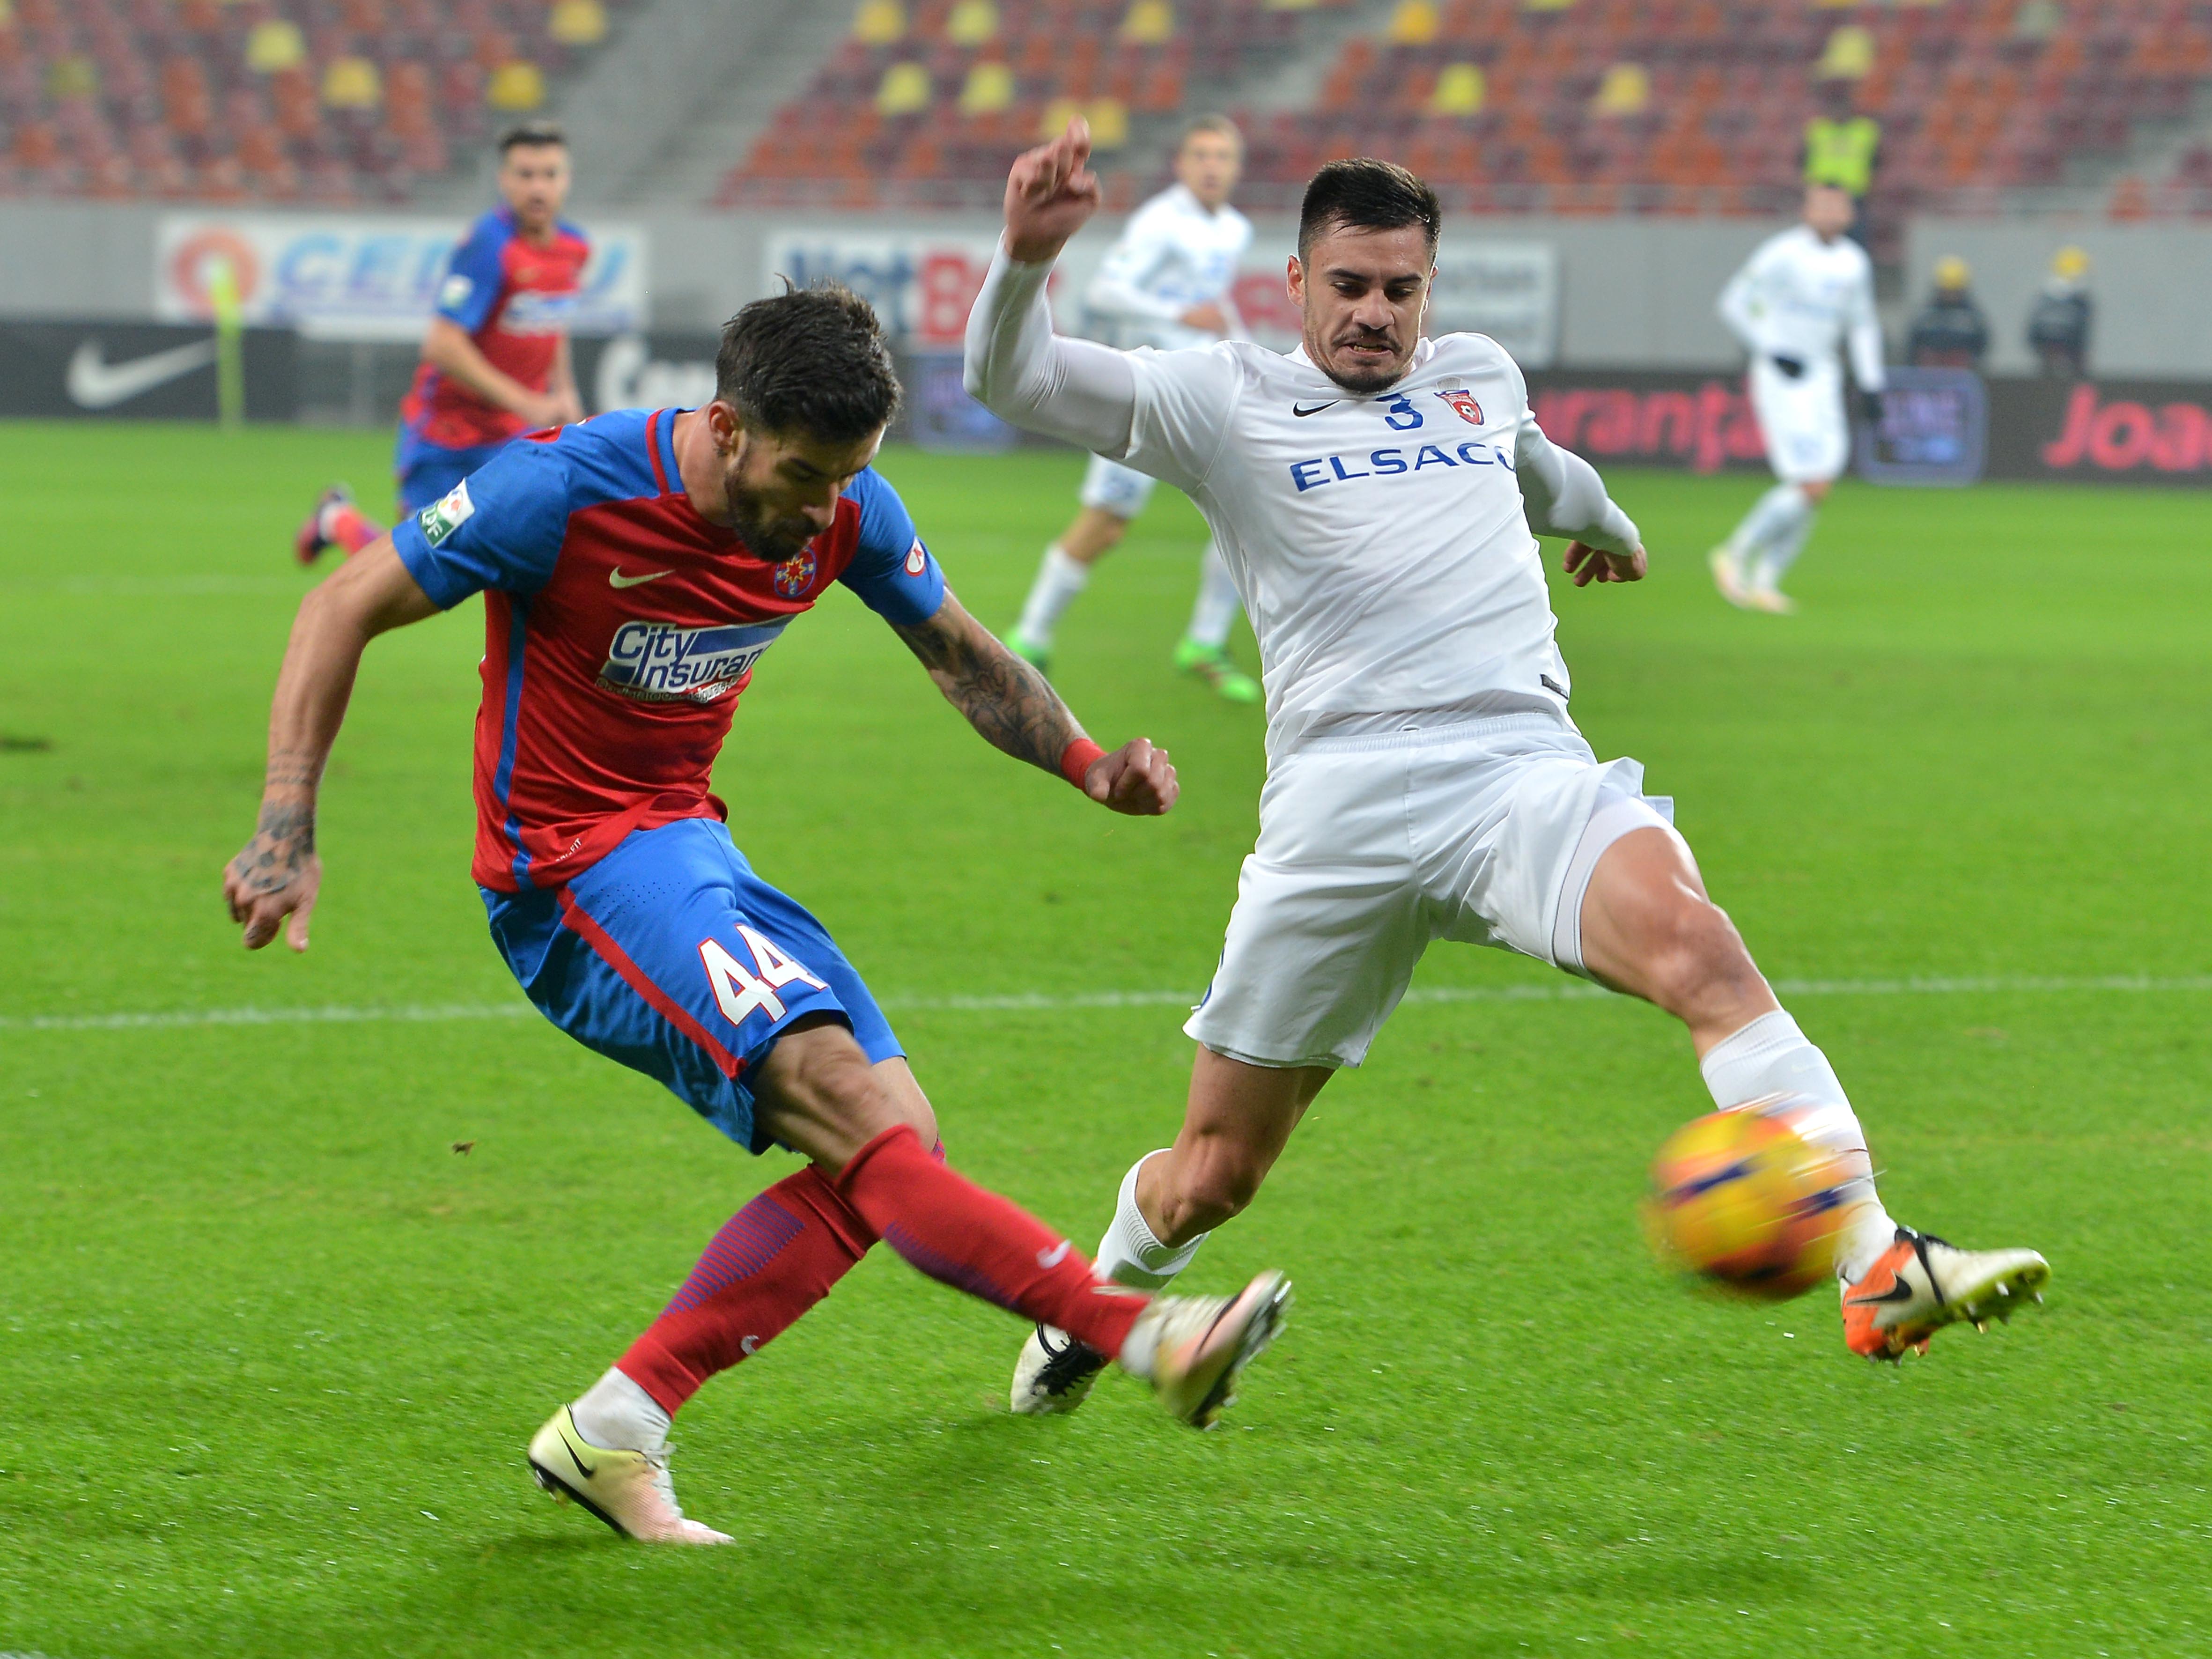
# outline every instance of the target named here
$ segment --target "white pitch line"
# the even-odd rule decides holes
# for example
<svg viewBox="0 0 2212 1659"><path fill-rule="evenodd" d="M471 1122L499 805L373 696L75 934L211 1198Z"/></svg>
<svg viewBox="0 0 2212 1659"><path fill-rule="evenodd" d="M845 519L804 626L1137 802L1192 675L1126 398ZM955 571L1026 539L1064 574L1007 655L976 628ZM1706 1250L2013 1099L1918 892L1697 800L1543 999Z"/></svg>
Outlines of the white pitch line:
<svg viewBox="0 0 2212 1659"><path fill-rule="evenodd" d="M254 1007L153 1012L0 1016L0 1032L117 1030L380 1023L445 1023L526 1018L537 1012L526 1002L377 1006ZM2212 992L2212 974L2172 977L2140 975L1947 977L1778 980L1772 983L1781 996L1911 996L1978 994L2185 994ZM891 1012L1053 1012L1115 1008L1189 1007L1199 999L1188 990L1137 990L1063 994L1030 993L935 996L885 995L880 1005ZM1501 1003L1607 999L1615 994L1584 981L1566 981L1547 985L1414 988L1403 1000L1420 1004Z"/></svg>

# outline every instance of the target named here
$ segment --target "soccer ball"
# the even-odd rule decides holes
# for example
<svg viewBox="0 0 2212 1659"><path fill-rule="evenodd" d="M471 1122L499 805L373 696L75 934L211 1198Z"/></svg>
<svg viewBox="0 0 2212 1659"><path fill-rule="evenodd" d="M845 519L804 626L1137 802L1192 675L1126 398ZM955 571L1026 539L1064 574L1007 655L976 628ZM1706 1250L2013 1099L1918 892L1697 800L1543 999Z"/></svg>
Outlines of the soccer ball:
<svg viewBox="0 0 2212 1659"><path fill-rule="evenodd" d="M1698 1118L1676 1131L1662 1146L1652 1166L1650 1195L1644 1206L1647 1231L1661 1258L1731 1293L1757 1300L1784 1301L1832 1278L1844 1213L1838 1189L1848 1177L1836 1156L1808 1142L1796 1128L1807 1103L1790 1097L1778 1096Z"/></svg>

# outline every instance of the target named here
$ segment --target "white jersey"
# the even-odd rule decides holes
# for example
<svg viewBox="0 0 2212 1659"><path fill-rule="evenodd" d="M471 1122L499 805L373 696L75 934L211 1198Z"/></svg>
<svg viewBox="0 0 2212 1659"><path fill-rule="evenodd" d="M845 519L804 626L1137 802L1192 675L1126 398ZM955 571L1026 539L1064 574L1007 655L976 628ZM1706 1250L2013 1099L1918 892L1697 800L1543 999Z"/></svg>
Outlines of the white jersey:
<svg viewBox="0 0 2212 1659"><path fill-rule="evenodd" d="M1283 754L1310 735L1393 727L1405 714L1564 711L1569 685L1523 492L1547 527L1620 552L1638 545L1638 533L1586 465L1553 448L1534 425L1520 368L1493 340L1466 333L1420 343L1407 376L1380 394L1350 394L1299 352L1285 356L1249 342L1222 342L1204 349L1119 353L1053 337L1041 296L1047 267L1013 264L1001 251L969 320L969 389L1007 419L1073 441L1186 490L1206 519L1258 637L1267 699L1270 753Z"/></svg>
<svg viewBox="0 0 2212 1659"><path fill-rule="evenodd" d="M1883 389L1882 343L1875 309L1871 263L1861 245L1844 236L1824 243L1808 226L1801 225L1771 237L1759 246L1724 289L1717 307L1720 317L1754 356L1796 358L1812 376L1840 380L1839 349L1848 342L1854 375L1865 391Z"/></svg>
<svg viewBox="0 0 2212 1659"><path fill-rule="evenodd" d="M1084 295L1085 306L1097 336L1107 343L1124 347L1150 346L1170 349L1212 343L1218 336L1182 325L1178 319L1186 311L1206 302L1218 305L1234 319L1229 291L1253 233L1249 220L1230 205L1208 211L1188 188L1178 184L1149 199L1132 216Z"/></svg>

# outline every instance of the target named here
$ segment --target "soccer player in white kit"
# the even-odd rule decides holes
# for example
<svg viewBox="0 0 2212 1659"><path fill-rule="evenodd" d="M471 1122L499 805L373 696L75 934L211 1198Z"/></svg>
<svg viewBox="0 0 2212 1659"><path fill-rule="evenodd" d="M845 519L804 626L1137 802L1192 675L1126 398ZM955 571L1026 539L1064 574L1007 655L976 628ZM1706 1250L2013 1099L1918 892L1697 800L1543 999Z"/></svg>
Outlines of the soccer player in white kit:
<svg viewBox="0 0 2212 1659"><path fill-rule="evenodd" d="M1983 1320L2039 1291L2049 1268L2033 1251L1967 1252L1893 1224L1876 1197L1862 1130L1832 1066L1779 1006L1728 917L1711 902L1666 800L1645 798L1637 762L1599 763L1567 714L1567 680L1533 530L1572 538L1564 560L1577 586L1639 580L1646 562L1638 531L1586 462L1551 445L1530 414L1522 372L1493 341L1474 334L1421 337L1440 220L1435 194L1405 170L1376 160L1330 162L1309 185L1287 282L1304 319L1304 349L1286 356L1239 341L1194 350L1122 352L1055 336L1043 293L1054 257L1097 203L1080 122L1015 164L1006 197L1006 233L968 325L968 390L1006 420L1125 460L1188 490L1207 519L1252 618L1264 663L1269 763L1256 849L1245 861L1220 963L1207 996L1184 1029L1199 1042L1184 1124L1173 1146L1141 1158L1123 1180L1097 1270L1128 1285L1163 1285L1186 1266L1208 1231L1243 1210L1335 1067L1359 1064L1432 939L1513 949L1654 1002L1687 1024L1705 1083L1723 1109L1787 1094L1809 1108L1799 1127L1851 1165L1840 1263L1846 1343L1869 1358L1897 1358L1957 1319ZM1072 1410L1103 1362L1059 1332L1042 1327L1024 1345L1011 1395L1018 1413Z"/></svg>
<svg viewBox="0 0 2212 1659"><path fill-rule="evenodd" d="M1805 191L1802 223L1764 242L1725 287L1717 313L1749 351L1748 391L1777 483L1709 558L1716 585L1730 603L1781 615L1796 609L1778 584L1810 538L1819 504L1848 463L1850 441L1838 348L1848 343L1852 370L1872 421L1878 421L1885 380L1870 260L1863 246L1846 234L1856 209L1848 191L1816 184Z"/></svg>
<svg viewBox="0 0 2212 1659"><path fill-rule="evenodd" d="M1242 166L1242 137L1225 116L1198 116L1184 129L1175 163L1178 183L1143 204L1128 222L1085 295L1085 308L1097 337L1114 346L1176 349L1206 344L1243 332L1229 292L1252 234L1251 223L1228 202ZM1145 472L1094 454L1079 491L1079 514L1046 550L1019 622L1006 640L1011 649L1048 672L1057 622L1088 583L1092 565L1118 544L1150 499L1156 480ZM1226 647L1239 608L1237 590L1211 541L1201 560L1200 591L1174 662L1235 702L1258 702L1260 684L1236 666Z"/></svg>

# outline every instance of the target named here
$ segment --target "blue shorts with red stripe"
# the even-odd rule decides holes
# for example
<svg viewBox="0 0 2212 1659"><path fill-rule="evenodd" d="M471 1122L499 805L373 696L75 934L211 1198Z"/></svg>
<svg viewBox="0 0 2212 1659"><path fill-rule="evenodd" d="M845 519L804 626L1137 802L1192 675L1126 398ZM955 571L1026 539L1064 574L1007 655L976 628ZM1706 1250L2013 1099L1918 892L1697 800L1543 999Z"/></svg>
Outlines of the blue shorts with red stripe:
<svg viewBox="0 0 2212 1659"><path fill-rule="evenodd" d="M812 914L756 875L720 821L696 817L632 833L611 854L562 889L515 894L482 890L494 939L531 1001L556 1025L592 1049L657 1079L732 1139L758 1154L775 1142L756 1127L751 1079L782 1032L802 1016L830 1014L847 1024L872 1062L905 1052L863 981Z"/></svg>
<svg viewBox="0 0 2212 1659"><path fill-rule="evenodd" d="M421 439L403 426L395 450L394 468L398 508L403 516L414 514L447 495L455 485L488 463L507 446L504 442L457 447L437 445Z"/></svg>

